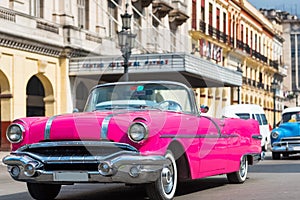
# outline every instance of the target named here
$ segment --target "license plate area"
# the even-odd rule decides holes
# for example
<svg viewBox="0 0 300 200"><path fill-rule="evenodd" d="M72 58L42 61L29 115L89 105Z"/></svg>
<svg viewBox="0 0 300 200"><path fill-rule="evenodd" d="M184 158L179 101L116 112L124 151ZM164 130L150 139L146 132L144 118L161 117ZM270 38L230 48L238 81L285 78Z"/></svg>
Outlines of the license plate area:
<svg viewBox="0 0 300 200"><path fill-rule="evenodd" d="M53 177L53 181L62 181L79 182L87 182L88 180L88 173L86 172L54 172Z"/></svg>
<svg viewBox="0 0 300 200"><path fill-rule="evenodd" d="M293 150L298 151L300 150L300 146L295 146L297 147L293 147Z"/></svg>

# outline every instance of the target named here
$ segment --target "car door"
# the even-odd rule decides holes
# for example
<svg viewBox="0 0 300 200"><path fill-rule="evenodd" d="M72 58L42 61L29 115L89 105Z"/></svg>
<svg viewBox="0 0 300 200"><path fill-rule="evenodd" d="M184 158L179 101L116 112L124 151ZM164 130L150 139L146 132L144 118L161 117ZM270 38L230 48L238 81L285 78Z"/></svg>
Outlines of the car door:
<svg viewBox="0 0 300 200"><path fill-rule="evenodd" d="M221 171L225 169L227 163L226 160L227 151L226 147L227 145L226 138L221 137L220 129L219 124L222 123L218 121L209 117L202 116L200 117L198 133L200 133L199 142L199 153L200 163L199 161L200 166L199 167L200 177L203 177L216 174Z"/></svg>

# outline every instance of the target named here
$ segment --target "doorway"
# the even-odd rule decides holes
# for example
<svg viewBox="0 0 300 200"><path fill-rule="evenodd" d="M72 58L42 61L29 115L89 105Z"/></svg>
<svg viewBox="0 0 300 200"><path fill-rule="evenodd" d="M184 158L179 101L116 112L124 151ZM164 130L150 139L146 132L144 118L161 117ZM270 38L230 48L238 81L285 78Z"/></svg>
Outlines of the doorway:
<svg viewBox="0 0 300 200"><path fill-rule="evenodd" d="M26 115L27 117L36 116L45 116L45 104L44 100L45 96L44 86L43 86L41 81L35 76L33 76L28 82L26 89L26 93L27 97L26 102Z"/></svg>

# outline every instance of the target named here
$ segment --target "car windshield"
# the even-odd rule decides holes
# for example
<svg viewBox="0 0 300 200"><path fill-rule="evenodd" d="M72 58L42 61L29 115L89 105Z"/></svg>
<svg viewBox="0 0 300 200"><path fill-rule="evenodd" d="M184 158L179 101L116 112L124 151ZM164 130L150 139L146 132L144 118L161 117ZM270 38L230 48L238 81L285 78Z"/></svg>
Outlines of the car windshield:
<svg viewBox="0 0 300 200"><path fill-rule="evenodd" d="M296 112L292 112L284 113L282 116L282 123L291 122L295 122L295 121L299 122L300 120L300 112L298 111Z"/></svg>
<svg viewBox="0 0 300 200"><path fill-rule="evenodd" d="M105 110L128 109L154 109L167 110L181 112L186 112L190 113L194 111L190 99L189 92L186 87L179 85L167 83L125 83L127 84L105 85L93 89L88 98L84 111L98 111Z"/></svg>
<svg viewBox="0 0 300 200"><path fill-rule="evenodd" d="M239 118L244 119L250 119L250 114L246 113L235 113Z"/></svg>

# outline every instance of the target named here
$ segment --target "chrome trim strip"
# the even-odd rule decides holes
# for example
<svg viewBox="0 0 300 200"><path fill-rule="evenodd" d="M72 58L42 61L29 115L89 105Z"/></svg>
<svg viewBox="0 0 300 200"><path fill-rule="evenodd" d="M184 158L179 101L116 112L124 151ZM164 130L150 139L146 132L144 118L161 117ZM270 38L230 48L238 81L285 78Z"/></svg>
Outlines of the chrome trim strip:
<svg viewBox="0 0 300 200"><path fill-rule="evenodd" d="M115 114L110 114L104 118L102 122L101 128L101 132L100 135L101 139L106 140L107 140L108 125L110 120Z"/></svg>
<svg viewBox="0 0 300 200"><path fill-rule="evenodd" d="M198 134L194 133L196 134L185 134L181 135L177 134L165 134L160 136L160 138L183 138L187 139L192 138L231 138L238 137L238 135L237 134L227 135L208 134Z"/></svg>
<svg viewBox="0 0 300 200"><path fill-rule="evenodd" d="M50 131L52 123L56 117L60 116L59 115L55 115L55 116L50 117L47 122L45 127L44 138L45 140L49 140L50 138Z"/></svg>
<svg viewBox="0 0 300 200"><path fill-rule="evenodd" d="M252 135L252 137L253 139L262 140L262 135Z"/></svg>
<svg viewBox="0 0 300 200"><path fill-rule="evenodd" d="M272 146L284 146L289 144L290 145L299 145L300 144L300 140L289 140L291 141L285 140L287 141L274 142L273 141Z"/></svg>
<svg viewBox="0 0 300 200"><path fill-rule="evenodd" d="M280 139L281 141L294 140L300 140L300 137L299 136L296 136L292 137L283 137Z"/></svg>
<svg viewBox="0 0 300 200"><path fill-rule="evenodd" d="M176 134L172 135L174 134L164 134L166 135L161 135L160 138L187 138L185 139L192 138L218 138L221 136L217 135L203 134L204 135L190 134L182 135Z"/></svg>
<svg viewBox="0 0 300 200"><path fill-rule="evenodd" d="M127 113L132 111L128 111L128 110L126 111L119 112L113 113L108 115L103 119L101 127L101 131L100 136L102 140L107 140L108 138L107 139L108 127L109 123L112 117L119 114L122 114Z"/></svg>

